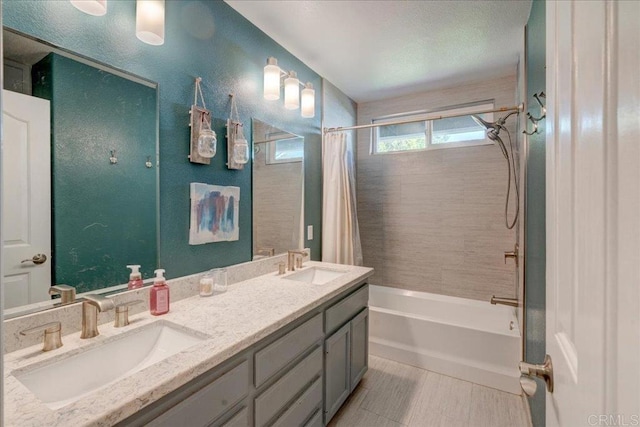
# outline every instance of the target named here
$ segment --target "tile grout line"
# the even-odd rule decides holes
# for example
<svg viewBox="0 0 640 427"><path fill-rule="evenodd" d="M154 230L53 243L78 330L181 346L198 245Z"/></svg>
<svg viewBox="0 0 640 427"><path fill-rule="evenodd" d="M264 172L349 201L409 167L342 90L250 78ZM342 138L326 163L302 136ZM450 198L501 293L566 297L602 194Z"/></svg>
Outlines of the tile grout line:
<svg viewBox="0 0 640 427"><path fill-rule="evenodd" d="M376 416L377 417L385 419L387 421L403 426L408 426L408 424L405 424L382 415L378 414L374 412L364 408L360 405L360 407L358 407L358 410L361 410L368 413Z"/></svg>

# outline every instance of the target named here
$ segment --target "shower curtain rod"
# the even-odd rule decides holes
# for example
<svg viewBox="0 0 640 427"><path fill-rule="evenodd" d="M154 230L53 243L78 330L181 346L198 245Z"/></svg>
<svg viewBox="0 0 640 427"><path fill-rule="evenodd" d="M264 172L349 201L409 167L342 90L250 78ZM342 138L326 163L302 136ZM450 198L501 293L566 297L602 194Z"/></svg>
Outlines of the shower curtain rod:
<svg viewBox="0 0 640 427"><path fill-rule="evenodd" d="M524 108L524 104L519 104L521 105L510 107L504 107L496 109L478 111L473 113L451 114L446 114L437 116L418 119L404 120L393 121L381 123L373 123L371 124L331 128L323 128L323 134L334 132L350 130L364 129L384 126L395 125L437 120L447 118L466 116L473 114L481 114L501 112L507 112L516 111L521 112Z"/></svg>

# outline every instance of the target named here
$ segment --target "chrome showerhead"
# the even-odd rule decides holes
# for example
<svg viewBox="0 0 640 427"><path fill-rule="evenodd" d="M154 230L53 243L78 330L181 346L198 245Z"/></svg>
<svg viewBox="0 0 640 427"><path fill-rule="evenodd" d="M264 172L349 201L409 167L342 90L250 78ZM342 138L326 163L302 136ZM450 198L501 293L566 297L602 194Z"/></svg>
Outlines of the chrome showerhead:
<svg viewBox="0 0 640 427"><path fill-rule="evenodd" d="M506 117L498 119L498 121L491 123L486 121L480 117L476 115L471 115L472 119L479 125L485 128L487 137L491 140L495 142L500 148L505 158L508 159L508 154L505 146L499 135L500 130L502 129L506 119Z"/></svg>
<svg viewBox="0 0 640 427"><path fill-rule="evenodd" d="M499 124L500 120L497 121L499 122L491 123L486 121L480 117L476 115L471 115L472 119L480 126L484 127L487 131L494 130L499 133L500 127L501 125Z"/></svg>
<svg viewBox="0 0 640 427"><path fill-rule="evenodd" d="M514 114L518 113L517 111L513 111L505 116L500 118L495 122L491 123L486 121L477 115L471 115L472 119L479 125L483 127L487 130L487 135L491 140L495 140L498 136L499 131L504 128L507 118Z"/></svg>

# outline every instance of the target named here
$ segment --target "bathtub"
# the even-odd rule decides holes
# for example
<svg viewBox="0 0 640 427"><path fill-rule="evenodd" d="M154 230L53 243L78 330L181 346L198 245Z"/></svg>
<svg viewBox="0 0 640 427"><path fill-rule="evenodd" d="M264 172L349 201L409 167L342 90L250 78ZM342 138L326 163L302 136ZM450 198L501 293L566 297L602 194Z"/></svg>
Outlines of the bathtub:
<svg viewBox="0 0 640 427"><path fill-rule="evenodd" d="M514 307L498 306L485 302L467 299L379 286L370 285L369 307L370 313L370 354L418 367L478 384L521 395L519 380L518 363L521 359L521 339Z"/></svg>

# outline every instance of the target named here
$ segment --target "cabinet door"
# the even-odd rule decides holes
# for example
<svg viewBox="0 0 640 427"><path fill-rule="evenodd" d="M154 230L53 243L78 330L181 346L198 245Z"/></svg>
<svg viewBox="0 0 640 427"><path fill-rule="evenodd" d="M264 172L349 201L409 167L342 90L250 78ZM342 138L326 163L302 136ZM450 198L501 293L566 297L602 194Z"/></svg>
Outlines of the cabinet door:
<svg viewBox="0 0 640 427"><path fill-rule="evenodd" d="M350 343L351 327L349 322L325 340L325 400L324 404L325 412L325 426L331 419L344 402L350 393Z"/></svg>
<svg viewBox="0 0 640 427"><path fill-rule="evenodd" d="M350 382L350 391L352 392L365 374L368 368L368 326L369 310L366 309L361 312L350 322L351 328L351 351Z"/></svg>

